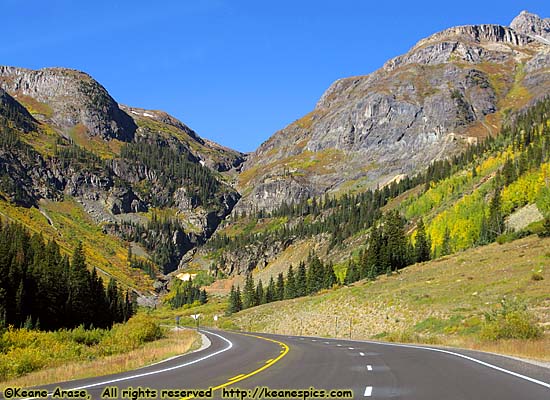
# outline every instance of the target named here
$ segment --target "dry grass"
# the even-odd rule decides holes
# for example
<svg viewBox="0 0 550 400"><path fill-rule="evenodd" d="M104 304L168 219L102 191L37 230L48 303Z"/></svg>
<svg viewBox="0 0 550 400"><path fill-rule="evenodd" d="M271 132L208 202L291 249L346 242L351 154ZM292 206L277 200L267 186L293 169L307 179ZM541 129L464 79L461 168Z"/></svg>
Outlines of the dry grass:
<svg viewBox="0 0 550 400"><path fill-rule="evenodd" d="M21 93L16 93L15 97L31 114L36 115L42 115L48 119L52 117L53 111L51 107L47 104L39 101L30 96L25 95Z"/></svg>
<svg viewBox="0 0 550 400"><path fill-rule="evenodd" d="M501 352L546 360L550 360L550 348L545 340L527 341L503 341L486 343L475 340L484 320L484 313L499 306L502 296L522 298L545 330L550 328L550 294L547 283L550 278L550 268L543 268L544 281L531 280L532 270L550 264L550 257L545 255L550 247L550 240L533 236L501 245L495 244L466 251L426 263L416 264L391 277L382 276L375 282L360 282L350 287L346 287L303 298L269 304L243 311L231 317L232 321L243 329L286 334L297 334L327 336L349 336L349 326L351 320L353 338L389 338L402 335L402 340L465 346L497 350Z"/></svg>
<svg viewBox="0 0 550 400"><path fill-rule="evenodd" d="M64 201L58 202L44 200L40 201L40 208L51 219L53 226L48 222L47 218L34 207L29 209L17 206L0 200L0 216L18 222L34 233L42 233L47 240L53 239L59 244L63 252L71 254L78 241L83 241L85 249L88 265L97 267L100 271L104 271L126 285L146 291L151 288L152 282L150 278L140 270L131 269L127 262L127 251L125 243L120 239L103 233L100 226L96 225L80 204L67 196Z"/></svg>
<svg viewBox="0 0 550 400"><path fill-rule="evenodd" d="M104 375L118 373L134 369L154 363L175 355L179 355L200 347L200 336L193 330L170 332L166 338L147 344L140 348L128 353L110 356L87 362L74 362L56 367L35 372L16 379L0 383L0 391L7 387L28 387L58 382Z"/></svg>
<svg viewBox="0 0 550 400"><path fill-rule="evenodd" d="M468 338L462 338L462 340L449 341L444 343L452 346L506 355L535 360L546 361L550 361L550 356L549 352L550 346L550 335L545 335L542 339L536 340L521 340L515 339L501 340L493 342L489 341L479 341Z"/></svg>

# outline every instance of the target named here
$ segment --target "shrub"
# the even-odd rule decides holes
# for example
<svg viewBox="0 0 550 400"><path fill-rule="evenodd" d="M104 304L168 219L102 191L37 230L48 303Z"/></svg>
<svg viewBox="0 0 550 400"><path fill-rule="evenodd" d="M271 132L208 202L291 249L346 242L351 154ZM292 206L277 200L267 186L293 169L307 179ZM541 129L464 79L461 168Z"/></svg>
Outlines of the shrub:
<svg viewBox="0 0 550 400"><path fill-rule="evenodd" d="M535 270L535 269L532 270L531 279L534 281L539 281L544 280L543 272L543 268L542 266L538 268L540 269Z"/></svg>
<svg viewBox="0 0 550 400"><path fill-rule="evenodd" d="M543 224L543 229L542 231L538 233L539 237L550 237L550 217L546 217Z"/></svg>
<svg viewBox="0 0 550 400"><path fill-rule="evenodd" d="M69 331L65 331L67 338L78 344L82 344L88 346L93 346L98 344L102 341L108 331L96 328L87 330L81 325L80 326Z"/></svg>
<svg viewBox="0 0 550 400"><path fill-rule="evenodd" d="M527 310L527 306L521 301L502 298L500 307L490 311L485 314L485 322L482 327L480 334L481 338L488 340L511 339L534 339L539 338L542 334L542 330L537 324L533 315Z"/></svg>

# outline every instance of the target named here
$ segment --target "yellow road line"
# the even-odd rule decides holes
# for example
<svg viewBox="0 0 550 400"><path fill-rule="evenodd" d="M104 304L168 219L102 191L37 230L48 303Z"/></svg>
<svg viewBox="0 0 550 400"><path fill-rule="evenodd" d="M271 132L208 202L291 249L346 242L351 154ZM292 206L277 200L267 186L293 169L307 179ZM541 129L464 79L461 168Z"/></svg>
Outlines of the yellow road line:
<svg viewBox="0 0 550 400"><path fill-rule="evenodd" d="M245 375L246 374L242 374L238 375L232 378L228 379L228 381L233 381Z"/></svg>
<svg viewBox="0 0 550 400"><path fill-rule="evenodd" d="M214 391L225 387L248 378L259 373L272 366L286 355L289 351L289 347L285 343L269 338L249 334L239 333L239 334L264 340L272 342L280 345L283 349L277 358L268 360L265 365L247 374L238 375L232 378L227 382L212 388L212 391ZM191 396L180 399L185 400L194 398L194 396Z"/></svg>

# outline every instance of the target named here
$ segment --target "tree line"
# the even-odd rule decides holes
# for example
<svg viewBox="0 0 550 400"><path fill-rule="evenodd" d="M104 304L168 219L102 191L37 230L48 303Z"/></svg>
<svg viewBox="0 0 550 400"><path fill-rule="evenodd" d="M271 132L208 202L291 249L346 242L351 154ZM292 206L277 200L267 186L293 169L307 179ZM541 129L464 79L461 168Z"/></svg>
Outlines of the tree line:
<svg viewBox="0 0 550 400"><path fill-rule="evenodd" d="M63 328L73 328L77 326L107 328L114 323L128 320L135 313L135 303L129 292L121 290L114 279L110 279L107 288L95 268L88 270L82 244L76 246L71 258L61 253L58 244L53 240L46 242L40 234L33 234L17 223L2 223L0 227L0 326L30 327L45 330L55 330Z"/></svg>
<svg viewBox="0 0 550 400"><path fill-rule="evenodd" d="M191 279L184 282L176 278L174 285L171 290L175 294L169 301L172 308L178 308L188 304L192 304L197 302L201 305L207 303L208 299L207 293L205 289L200 290L200 286L194 284Z"/></svg>
<svg viewBox="0 0 550 400"><path fill-rule="evenodd" d="M487 211L481 221L480 234L476 245L484 245L492 242L505 231L504 215L501 202L502 189L516 180L524 173L550 160L550 128L547 122L550 116L550 96L516 117L514 121L503 128L501 135L495 138L490 137L478 145L471 146L463 153L450 160L437 161L431 164L426 171L401 185L393 184L381 190L370 191L357 195L344 195L339 200L326 197L319 201L313 199L290 205L284 204L270 213L258 212L255 217L297 217L308 215L322 218L323 214L334 208L350 211L356 205L369 204L368 212L352 214L358 219L363 219L363 223L371 227L365 248L356 260L350 258L343 283L349 284L362 279L375 279L378 275L391 273L414 263L428 261L434 256L431 251L431 241L422 218L417 221L414 242L406 233L406 221L397 210L392 210L373 220L364 217L371 212L378 211L391 197L399 194L411 185L424 182L424 190L428 190L435 182L442 180L470 166L474 177L476 173L475 163L485 156L511 147L519 155L513 159L509 158L496 173ZM338 282L335 277L333 282L334 271L330 264L325 265L317 256L309 254L307 265L301 263L297 274L289 267L286 280L281 272L275 282L272 276L268 285L264 289L261 279L255 287L252 275L248 275L243 289L232 287L227 312L232 313L251 307L270 302L313 294ZM236 244L242 245L247 243L247 237L228 238L219 236L213 246L230 246ZM450 232L446 228L438 255L443 256L452 253ZM546 217L541 237L550 232L550 218ZM249 236L248 240L267 240L269 233ZM304 233L300 226L293 234ZM319 233L324 231L317 228L308 231ZM281 232L288 232L287 227L282 227ZM246 214L241 214L239 218L247 218ZM356 229L362 224L355 222Z"/></svg>
<svg viewBox="0 0 550 400"><path fill-rule="evenodd" d="M227 312L230 314L252 307L276 301L300 297L316 293L324 289L328 289L339 283L334 271L332 263L323 263L315 253L309 253L306 263L301 261L296 271L291 264L288 269L285 277L282 272L278 274L277 279L270 277L269 282L265 288L261 279L255 284L251 273L247 275L242 292L239 286L235 288L234 284L231 288Z"/></svg>
<svg viewBox="0 0 550 400"><path fill-rule="evenodd" d="M121 149L121 157L144 165L154 171L161 187L170 195L167 204L159 203L161 197L153 195L149 196L152 204L160 207L173 205L172 195L178 187L182 186L186 187L194 207L198 205L209 206L217 198L216 194L220 187L219 183L211 171L194 160L188 149L180 145L176 150L167 144L163 145L159 144L160 138L153 137L151 142L126 143Z"/></svg>

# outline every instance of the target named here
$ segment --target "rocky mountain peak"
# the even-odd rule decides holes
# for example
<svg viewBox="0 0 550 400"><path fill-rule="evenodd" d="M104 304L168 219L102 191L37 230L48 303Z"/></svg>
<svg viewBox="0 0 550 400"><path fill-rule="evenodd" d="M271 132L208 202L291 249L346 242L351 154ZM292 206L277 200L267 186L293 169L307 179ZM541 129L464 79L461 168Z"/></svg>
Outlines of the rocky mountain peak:
<svg viewBox="0 0 550 400"><path fill-rule="evenodd" d="M43 117L67 132L79 125L85 128L87 135L91 136L98 136L104 139L117 139L125 141L132 140L137 127L132 119L123 111L119 107L103 86L86 73L66 68L47 68L36 70L7 66L0 66L0 87L16 98L21 96L31 98L36 102L45 104L51 111L50 115L43 115Z"/></svg>
<svg viewBox="0 0 550 400"><path fill-rule="evenodd" d="M537 15L524 10L518 16L514 18L510 25L511 28L522 34L534 37L538 39L547 39L543 42L550 44L550 19L544 19Z"/></svg>
<svg viewBox="0 0 550 400"><path fill-rule="evenodd" d="M357 188L374 187L388 183L397 176L411 175L435 160L447 157L486 136L496 134L505 114L500 107L519 109L547 95L550 82L548 71L550 52L544 38L531 34L533 30L542 34L547 21L525 13L520 18L529 22L530 31L516 21L517 28L488 24L451 27L421 40L406 53L387 61L382 68L368 75L344 78L333 83L323 95L313 111L275 134L249 157L240 176L239 184L248 190L239 203L237 210L271 209L282 202L295 202L305 198Z"/></svg>

